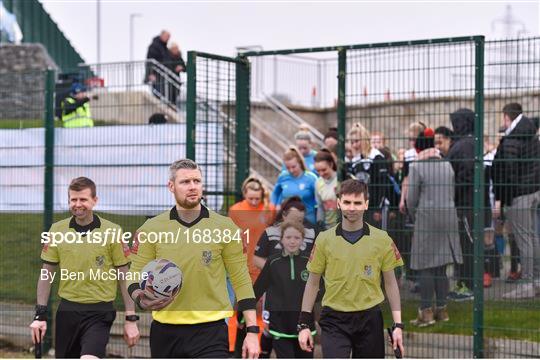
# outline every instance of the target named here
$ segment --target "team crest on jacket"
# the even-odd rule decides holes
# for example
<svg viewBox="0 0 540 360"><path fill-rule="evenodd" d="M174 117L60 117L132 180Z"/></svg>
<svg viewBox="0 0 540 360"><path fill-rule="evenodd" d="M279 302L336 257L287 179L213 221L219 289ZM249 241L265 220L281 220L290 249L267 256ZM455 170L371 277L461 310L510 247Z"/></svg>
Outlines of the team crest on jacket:
<svg viewBox="0 0 540 360"><path fill-rule="evenodd" d="M371 277L373 273L372 270L372 266L370 265L365 265L364 268L364 275L370 277Z"/></svg>
<svg viewBox="0 0 540 360"><path fill-rule="evenodd" d="M206 250L202 251L202 256L201 261L203 265L208 266L210 263L212 259L212 252L209 250Z"/></svg>
<svg viewBox="0 0 540 360"><path fill-rule="evenodd" d="M309 272L305 269L301 272L301 278L303 281L307 281L309 276Z"/></svg>
<svg viewBox="0 0 540 360"><path fill-rule="evenodd" d="M95 260L96 266L100 268L103 267L105 260L104 256L102 255L100 256L96 256Z"/></svg>

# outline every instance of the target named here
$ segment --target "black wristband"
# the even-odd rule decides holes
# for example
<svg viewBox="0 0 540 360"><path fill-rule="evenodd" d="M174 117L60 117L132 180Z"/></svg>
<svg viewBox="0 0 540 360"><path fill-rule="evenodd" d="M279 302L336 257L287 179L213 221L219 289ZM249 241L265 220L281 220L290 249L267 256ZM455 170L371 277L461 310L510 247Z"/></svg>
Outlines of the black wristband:
<svg viewBox="0 0 540 360"><path fill-rule="evenodd" d="M255 298L246 298L248 299L243 299L239 301L238 302L238 306L237 308L239 312L242 312L248 310L256 310L256 302Z"/></svg>
<svg viewBox="0 0 540 360"><path fill-rule="evenodd" d="M303 325L307 325L309 328L309 329L313 330L315 329L314 322L314 317L312 313L310 312L302 311L299 316L298 323L299 327Z"/></svg>
<svg viewBox="0 0 540 360"><path fill-rule="evenodd" d="M126 321L135 322L139 320L141 318L137 315L126 315L125 318Z"/></svg>
<svg viewBox="0 0 540 360"><path fill-rule="evenodd" d="M140 289L140 285L138 283L134 283L128 286L128 294L129 294L131 298L132 296L132 294L135 290Z"/></svg>
<svg viewBox="0 0 540 360"><path fill-rule="evenodd" d="M41 321L47 321L47 317L48 307L45 305L39 305L39 304L35 306L35 313L34 320Z"/></svg>

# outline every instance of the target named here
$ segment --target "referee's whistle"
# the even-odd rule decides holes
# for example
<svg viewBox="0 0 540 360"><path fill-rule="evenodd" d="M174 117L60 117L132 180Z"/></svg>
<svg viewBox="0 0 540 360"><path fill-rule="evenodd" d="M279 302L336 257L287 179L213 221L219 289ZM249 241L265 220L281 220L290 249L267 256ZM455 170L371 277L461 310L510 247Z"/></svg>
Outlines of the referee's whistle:
<svg viewBox="0 0 540 360"><path fill-rule="evenodd" d="M34 354L36 359L38 359L42 358L42 346L41 341L37 342L36 343L34 349Z"/></svg>
<svg viewBox="0 0 540 360"><path fill-rule="evenodd" d="M400 359L402 358L402 354L400 348L398 347L394 348L393 349L394 343L393 336L391 328L387 328L387 330L391 344L392 347L396 358Z"/></svg>

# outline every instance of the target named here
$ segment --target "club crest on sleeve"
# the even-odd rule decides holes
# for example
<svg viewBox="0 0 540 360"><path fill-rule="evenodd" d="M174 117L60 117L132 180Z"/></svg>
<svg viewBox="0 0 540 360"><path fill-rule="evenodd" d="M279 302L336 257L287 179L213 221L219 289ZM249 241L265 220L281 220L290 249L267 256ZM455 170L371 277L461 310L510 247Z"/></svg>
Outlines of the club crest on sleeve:
<svg viewBox="0 0 540 360"><path fill-rule="evenodd" d="M124 242L122 243L123 253L125 257L126 257L130 256L131 252L131 250L128 244L129 243Z"/></svg>
<svg viewBox="0 0 540 360"><path fill-rule="evenodd" d="M212 259L212 252L209 250L205 250L201 252L203 253L202 254L201 261L204 266L208 266L211 263Z"/></svg>
<svg viewBox="0 0 540 360"><path fill-rule="evenodd" d="M396 260L400 260L401 259L401 255L395 244L395 243L392 242L391 245L393 249L395 257Z"/></svg>
<svg viewBox="0 0 540 360"><path fill-rule="evenodd" d="M310 263L313 259L314 254L316 246L316 244L314 244L312 250L310 254L308 262L309 261Z"/></svg>
<svg viewBox="0 0 540 360"><path fill-rule="evenodd" d="M134 254L136 255L138 251L139 243L139 232L135 232L134 238L133 241L130 252L132 253L130 254Z"/></svg>

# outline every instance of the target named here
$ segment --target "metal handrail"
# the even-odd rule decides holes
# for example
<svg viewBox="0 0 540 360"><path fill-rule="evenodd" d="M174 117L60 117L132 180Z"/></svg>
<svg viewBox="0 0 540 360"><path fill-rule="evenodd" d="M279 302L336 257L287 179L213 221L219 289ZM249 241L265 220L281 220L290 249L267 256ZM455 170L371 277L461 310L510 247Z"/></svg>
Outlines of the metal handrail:
<svg viewBox="0 0 540 360"><path fill-rule="evenodd" d="M281 169L281 158L273 152L265 145L260 140L250 136L250 146L257 154L261 156L268 161L270 165L279 170ZM229 130L234 136L235 132L235 128L232 126L235 121L225 114L219 109L207 102L201 103L206 106L211 110L217 113L220 118L228 123L229 127Z"/></svg>
<svg viewBox="0 0 540 360"><path fill-rule="evenodd" d="M283 148L287 148L290 144L290 141L280 132L275 132L275 130L273 134L273 139L278 141L283 147ZM251 118L255 120L258 124L257 125L262 127L266 130L269 130L267 126L264 126L265 122L262 118L257 115L253 114L251 114ZM254 122L251 123L254 124Z"/></svg>
<svg viewBox="0 0 540 360"><path fill-rule="evenodd" d="M296 126L304 125L308 128L310 132L314 137L316 143L320 146L324 145L323 144L324 135L315 128L305 121L299 116L290 110L282 103L278 100L272 96L265 93L263 95L268 104L274 111L282 116L282 118L290 120ZM284 113L287 116L283 116Z"/></svg>

